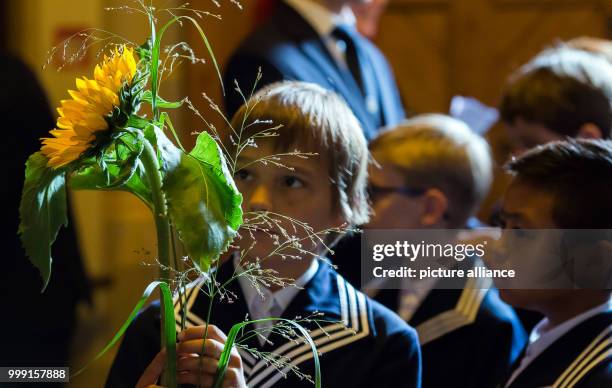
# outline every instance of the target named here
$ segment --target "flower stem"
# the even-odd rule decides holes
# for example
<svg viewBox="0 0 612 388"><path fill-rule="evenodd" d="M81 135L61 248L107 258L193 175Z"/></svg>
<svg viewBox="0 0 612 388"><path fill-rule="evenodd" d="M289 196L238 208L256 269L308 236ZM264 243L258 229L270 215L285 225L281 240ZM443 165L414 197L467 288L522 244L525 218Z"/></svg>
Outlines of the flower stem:
<svg viewBox="0 0 612 388"><path fill-rule="evenodd" d="M145 140L144 147L141 159L148 179L152 195L153 209L153 214L156 226L158 250L158 258L160 266L160 272L159 276L160 280L171 284L170 273L170 225L168 215L168 211L165 196L162 190L162 178L157 157L157 153L149 141ZM174 319L173 315L169 317L165 316L164 309L161 309L161 348L166 347L167 334L164 328L164 322L168 319ZM176 388L176 373L164 373L163 377L164 387L172 388ZM176 371L176 353L167 349L168 353L166 371ZM172 328L176 327L173 323Z"/></svg>
<svg viewBox="0 0 612 388"><path fill-rule="evenodd" d="M145 140L142 161L148 178L152 196L154 218L156 227L158 244L158 258L161 265L160 272L160 280L170 282L170 226L168 216L168 210L164 194L162 190L162 178L157 157L157 153L151 144Z"/></svg>

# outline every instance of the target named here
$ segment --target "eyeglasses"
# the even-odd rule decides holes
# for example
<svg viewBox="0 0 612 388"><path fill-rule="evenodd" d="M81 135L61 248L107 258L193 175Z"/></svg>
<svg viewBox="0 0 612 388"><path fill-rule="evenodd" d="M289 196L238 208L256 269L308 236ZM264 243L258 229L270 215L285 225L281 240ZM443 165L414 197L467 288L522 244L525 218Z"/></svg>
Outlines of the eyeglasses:
<svg viewBox="0 0 612 388"><path fill-rule="evenodd" d="M378 198L382 196L395 193L411 197L416 197L421 196L426 193L426 189L421 188L399 187L383 187L371 184L370 184L368 188L368 194L371 199Z"/></svg>

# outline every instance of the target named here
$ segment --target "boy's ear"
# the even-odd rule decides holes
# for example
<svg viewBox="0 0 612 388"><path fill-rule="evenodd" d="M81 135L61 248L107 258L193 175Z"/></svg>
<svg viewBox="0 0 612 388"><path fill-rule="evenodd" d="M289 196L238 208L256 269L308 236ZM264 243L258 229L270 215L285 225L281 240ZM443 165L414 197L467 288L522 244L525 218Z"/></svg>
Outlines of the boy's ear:
<svg viewBox="0 0 612 388"><path fill-rule="evenodd" d="M442 222L447 211L448 207L448 200L445 194L441 190L434 188L427 190L423 196L423 211L421 215L421 224L427 227L434 226Z"/></svg>
<svg viewBox="0 0 612 388"><path fill-rule="evenodd" d="M578 132L577 137L587 139L600 139L603 137L601 129L596 125L592 123L584 123L580 128Z"/></svg>

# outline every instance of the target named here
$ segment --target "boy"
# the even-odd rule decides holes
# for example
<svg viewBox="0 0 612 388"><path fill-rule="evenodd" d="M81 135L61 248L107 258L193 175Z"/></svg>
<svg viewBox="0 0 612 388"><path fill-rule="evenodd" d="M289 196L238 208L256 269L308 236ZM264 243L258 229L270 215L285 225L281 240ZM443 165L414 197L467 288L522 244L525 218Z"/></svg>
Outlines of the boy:
<svg viewBox="0 0 612 388"><path fill-rule="evenodd" d="M502 299L514 306L537 311L545 317L532 331L525 351L501 386L514 388L543 386L566 387L612 387L612 307L610 290L601 288L600 284L588 283L581 289L504 289L500 284L500 292ZM502 216L506 228L516 230L517 244L532 244L531 240L518 240L522 229L612 229L612 142L608 140L568 140L537 147L509 163L506 168L514 176L504 198ZM580 256L577 261L583 269L598 263L594 261L584 263L579 261L592 260L587 256ZM603 242L604 248L608 243L604 259L609 263L612 253L609 240Z"/></svg>
<svg viewBox="0 0 612 388"><path fill-rule="evenodd" d="M322 242L333 243L331 236L323 236L313 245L309 243L311 234L280 216L278 224L268 225L254 223L237 243L246 254L242 259L237 256L220 265L215 280L222 283L249 265L258 262L264 270L276 270L278 278L294 278L296 287L284 287L273 281L265 281L257 288L243 276L227 285L225 294L234 300L232 304L216 299L213 303L207 350L201 375L197 353L201 352L204 320L210 299L198 290L203 281L197 281L188 291L183 301L187 307L187 328L179 337L178 352L183 355L178 364L180 382L210 386L225 336L233 324L243 321L246 314L252 319L271 317L296 318L324 314L318 318L333 322L305 322L321 354L322 381L325 387L420 387L420 355L415 332L391 311L357 291L318 256L324 255L326 250ZM243 207L246 219L279 214L304 222L315 232L365 222L369 217L366 190L368 152L366 142L357 120L338 96L315 85L298 82L275 83L259 91L233 118L232 127L237 130L248 111L248 123L259 120L260 124L249 125L242 138L266 130L270 125L267 121L284 125L277 135L258 139L257 147L248 146L239 157L235 181L244 198ZM302 373L313 375L312 356L308 346L268 330L243 342L240 352L234 351L224 386L239 387L310 387L312 383L300 378L283 366L278 368L244 350L243 346L284 357ZM127 333L107 381L109 387L133 386L159 350L159 305L142 312ZM301 240L301 246L292 245L288 250L269 256L283 242L286 230ZM295 149L319 154L306 158L290 156L271 162L270 155L290 153ZM229 149L236 146L227 140L224 145ZM177 302L177 323L181 319Z"/></svg>
<svg viewBox="0 0 612 388"><path fill-rule="evenodd" d="M460 121L444 115L428 114L414 117L397 127L386 130L370 143L370 151L381 167L372 167L369 174L374 214L365 229L396 229L434 230L467 228L466 223L473 214L488 191L492 174L492 163L487 143ZM466 280L452 290L433 279L403 279L399 289L367 290L376 294L375 299L395 311L417 330L422 348L424 387L492 387L517 357L526 340L524 331L512 309L500 300L497 291L482 283ZM355 236L343 241L332 258L339 267L339 272L358 285L359 277L360 236ZM351 253L347 256L347 246Z"/></svg>
<svg viewBox="0 0 612 388"><path fill-rule="evenodd" d="M604 57L581 50L562 46L543 51L513 74L503 95L500 107L500 113L518 153L538 145L568 137L591 138L609 138L612 121L612 66Z"/></svg>

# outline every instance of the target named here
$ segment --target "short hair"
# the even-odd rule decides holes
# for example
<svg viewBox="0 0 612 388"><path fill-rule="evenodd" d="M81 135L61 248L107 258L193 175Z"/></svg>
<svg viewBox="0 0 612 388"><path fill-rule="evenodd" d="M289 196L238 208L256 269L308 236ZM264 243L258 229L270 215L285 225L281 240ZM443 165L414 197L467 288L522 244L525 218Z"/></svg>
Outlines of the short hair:
<svg viewBox="0 0 612 388"><path fill-rule="evenodd" d="M595 124L602 132L604 138L609 137L612 124L612 65L602 56L564 46L560 46L545 50L523 66L511 76L500 104L500 115L504 121L511 124L518 118L534 123L543 125L549 129L563 136L576 137L582 125L589 123Z"/></svg>
<svg viewBox="0 0 612 388"><path fill-rule="evenodd" d="M369 153L361 125L346 103L338 95L315 84L295 81L284 81L271 84L258 91L235 113L231 122L232 127L236 129L243 128L243 136L251 136L275 125L282 125L274 136L267 137L265 141L272 141L275 149L281 151L297 149L302 152L316 152L328 162L328 174L335 187L333 194L335 207L349 226L359 225L368 222L370 214L370 207L367 196L367 167L369 159ZM242 123L246 116L248 123Z"/></svg>
<svg viewBox="0 0 612 388"><path fill-rule="evenodd" d="M370 149L377 161L392 164L403 172L406 186L425 189L434 187L440 189L449 199L448 217L451 227L463 227L468 218L474 213L488 192L492 181L492 160L488 144L483 138L472 131L464 122L442 114L423 114L405 121L396 127L385 130L371 142Z"/></svg>
<svg viewBox="0 0 612 388"><path fill-rule="evenodd" d="M561 228L586 229L608 229L612 227L612 140L569 139L565 141L557 141L539 146L508 162L505 167L506 171L520 181L554 195L554 202L552 214L554 223Z"/></svg>

